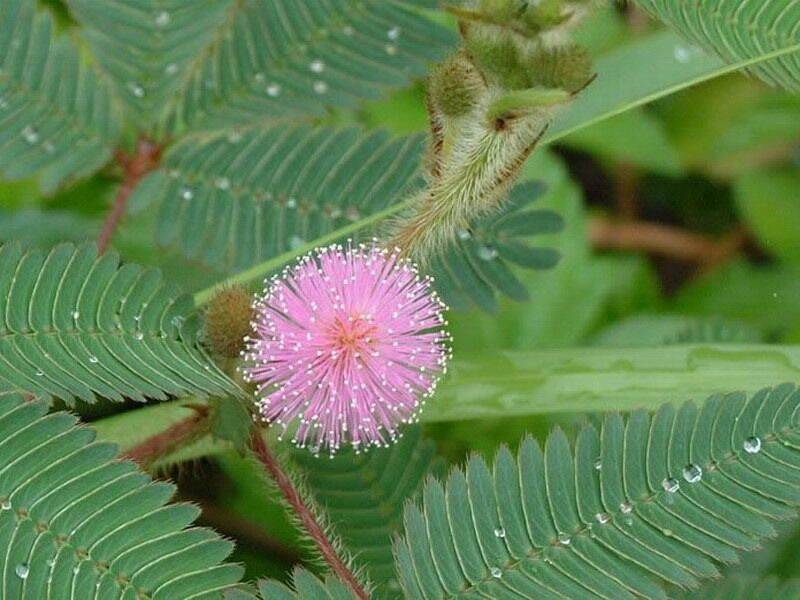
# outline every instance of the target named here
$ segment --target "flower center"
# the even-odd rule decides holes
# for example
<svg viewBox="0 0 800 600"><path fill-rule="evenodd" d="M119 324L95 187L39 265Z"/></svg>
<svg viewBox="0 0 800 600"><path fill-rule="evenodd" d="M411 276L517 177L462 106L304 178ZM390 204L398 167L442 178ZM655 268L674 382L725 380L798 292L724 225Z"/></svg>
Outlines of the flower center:
<svg viewBox="0 0 800 600"><path fill-rule="evenodd" d="M371 337L377 329L377 327L362 317L356 317L345 320L337 318L334 324L333 341L338 351L345 352L349 351L354 352L363 350L365 345L369 344Z"/></svg>

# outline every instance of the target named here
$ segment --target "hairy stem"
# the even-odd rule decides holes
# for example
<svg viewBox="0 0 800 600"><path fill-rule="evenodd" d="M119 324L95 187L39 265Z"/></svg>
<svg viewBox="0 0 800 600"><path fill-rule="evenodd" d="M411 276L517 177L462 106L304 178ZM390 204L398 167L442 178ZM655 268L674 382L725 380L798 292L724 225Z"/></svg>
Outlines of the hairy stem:
<svg viewBox="0 0 800 600"><path fill-rule="evenodd" d="M251 446L258 460L265 468L280 490L286 500L296 513L308 533L315 542L320 552L336 576L352 590L356 597L362 600L369 600L369 595L350 568L339 555L309 506L303 499L291 479L283 469L278 460L265 443L259 429L255 429L251 436Z"/></svg>
<svg viewBox="0 0 800 600"><path fill-rule="evenodd" d="M125 452L124 457L135 461L143 467L151 465L160 458L167 456L194 441L208 432L208 426L209 408L203 405L190 405L196 411L192 415L177 423L162 432L147 439Z"/></svg>
<svg viewBox="0 0 800 600"><path fill-rule="evenodd" d="M121 187L104 223L101 233L98 239L98 249L101 254L106 251L113 237L126 210L128 200L143 177L158 166L162 149L161 147L145 139L139 141L136 154L131 157L119 149L115 154L115 158L124 170L124 176Z"/></svg>

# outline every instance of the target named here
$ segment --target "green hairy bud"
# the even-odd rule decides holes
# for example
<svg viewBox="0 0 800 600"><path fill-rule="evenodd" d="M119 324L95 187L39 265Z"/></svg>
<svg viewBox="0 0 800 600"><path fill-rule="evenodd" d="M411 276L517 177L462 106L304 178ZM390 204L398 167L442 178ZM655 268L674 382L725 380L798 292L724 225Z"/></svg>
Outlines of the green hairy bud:
<svg viewBox="0 0 800 600"><path fill-rule="evenodd" d="M469 36L467 40L468 50L478 63L483 73L489 78L503 87L511 89L521 89L529 86L529 82L525 67L521 61L520 52L514 41L507 35L490 36L485 34Z"/></svg>
<svg viewBox="0 0 800 600"><path fill-rule="evenodd" d="M533 54L527 61L528 68L534 85L550 88L559 88L572 92L581 89L591 77L592 69L592 63L591 58L585 49L576 45L567 46L548 49L541 49Z"/></svg>
<svg viewBox="0 0 800 600"><path fill-rule="evenodd" d="M464 57L459 54L448 59L432 73L429 83L429 93L434 104L445 116L458 117L466 115L476 106L483 86L483 82L480 75L471 63Z"/></svg>

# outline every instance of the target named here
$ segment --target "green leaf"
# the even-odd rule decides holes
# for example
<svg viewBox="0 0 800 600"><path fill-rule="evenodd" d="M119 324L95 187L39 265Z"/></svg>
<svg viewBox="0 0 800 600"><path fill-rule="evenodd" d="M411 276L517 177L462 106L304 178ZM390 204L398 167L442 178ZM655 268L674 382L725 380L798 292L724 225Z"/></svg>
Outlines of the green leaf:
<svg viewBox="0 0 800 600"><path fill-rule="evenodd" d="M720 581L708 584L697 590L683 593L679 592L673 596L677 600L728 600L732 598L754 598L790 600L800 598L800 580L782 581L776 577L769 577L762 579L747 577L733 576L727 577Z"/></svg>
<svg viewBox="0 0 800 600"><path fill-rule="evenodd" d="M182 93L176 103L171 125L178 128L207 129L249 126L282 117L301 117L321 115L328 106L355 106L360 100L380 97L384 91L405 86L412 77L425 75L431 62L441 59L446 51L454 45L456 35L429 20L418 8L431 4L425 0L334 0L329 2L284 0L245 0L238 3L225 26L192 66Z"/></svg>
<svg viewBox="0 0 800 600"><path fill-rule="evenodd" d="M37 249L24 253L18 244L6 244L0 250L0 385L49 398L59 398L70 403L77 398L91 403L97 396L119 401L128 398L143 401L148 398L165 399L169 395L238 393L237 388L198 347L196 340L197 322L185 320L192 310L191 298L181 295L162 282L158 271L145 270L133 264L119 265L119 258L112 252L98 258L95 244L78 245L63 244L46 253Z"/></svg>
<svg viewBox="0 0 800 600"><path fill-rule="evenodd" d="M116 92L132 115L136 125L144 130L162 117L168 101L186 81L189 69L194 68L199 53L213 42L233 17L229 14L238 3L231 0L182 0L167 2L159 0L142 0L134 2L122 0L111 0L99 3L94 0L67 0L71 14L82 26L80 33L86 40L105 73L114 84Z"/></svg>
<svg viewBox="0 0 800 600"><path fill-rule="evenodd" d="M396 544L399 572L407 598L440 598L505 597L510 590L520 597L620 598L667 598L662 581L682 587L695 587L701 579L717 576L719 565L737 560L741 551L756 550L763 539L775 534L771 521L796 516L794 508L800 504L800 425L796 417L800 404L800 392L792 384L765 389L748 398L743 394L710 397L699 409L695 404L665 405L653 416L637 411L625 421L617 414L606 416L600 434L591 425L579 432L573 453L565 433L556 429L542 450L531 437L523 441L516 459L505 447L498 452L492 469L478 456L450 474L445 485L432 480L424 489L422 506L411 504L405 511L405 538Z"/></svg>
<svg viewBox="0 0 800 600"><path fill-rule="evenodd" d="M793 47L794 51L774 60L752 67L753 73L766 82L796 92L800 91L800 31L797 26L800 16L800 6L786 0L746 0L734 3L717 3L713 4L682 2L677 3L672 0L636 0L638 4L697 44L716 53L729 64L751 59L763 54Z"/></svg>
<svg viewBox="0 0 800 600"><path fill-rule="evenodd" d="M243 568L222 562L232 550L232 544L218 537L213 531L192 525L200 510L188 504L167 504L176 489L171 484L153 481L131 462L117 459L114 445L95 442L92 429L76 426L76 418L62 412L47 414L47 405L39 401L26 401L19 395L0 396L0 498L0 594L4 598L43 598L49 596L79 598L216 598L241 578Z"/></svg>
<svg viewBox="0 0 800 600"><path fill-rule="evenodd" d="M67 181L86 176L96 171L108 161L120 135L120 121L109 87L87 62L69 36L56 33L53 19L48 11L37 9L36 3L28 0L0 0L0 173L6 179L21 179L39 173L41 187L48 193Z"/></svg>
<svg viewBox="0 0 800 600"><path fill-rule="evenodd" d="M384 209L415 181L424 142L421 136L393 138L382 132L367 133L355 128L339 129L284 125L232 135L220 134L198 139L190 136L170 150L164 161L164 169L153 174L144 183L150 194L140 196L141 200L158 205L160 214L156 234L158 243L165 246L178 245L185 256L226 269L240 269L300 247L324 234Z"/></svg>
<svg viewBox="0 0 800 600"><path fill-rule="evenodd" d="M744 174L735 181L734 186L736 203L740 213L766 249L782 259L793 262L800 262L800 239L796 233L800 230L800 204L797 197L800 192L800 173L795 169L783 168L772 168Z"/></svg>
<svg viewBox="0 0 800 600"><path fill-rule="evenodd" d="M337 579L331 576L322 581L305 569L298 567L292 572L292 588L274 580L262 580L258 582L258 595L242 591L234 591L226 594L226 600L354 600L355 596L348 588Z"/></svg>
<svg viewBox="0 0 800 600"><path fill-rule="evenodd" d="M673 314L642 314L627 318L604 329L594 340L594 344L607 347L647 347L665 345L708 342L713 343L752 343L765 341L765 336L758 329L741 322L711 317L695 317Z"/></svg>
<svg viewBox="0 0 800 600"><path fill-rule="evenodd" d="M373 596L377 598L396 598L400 589L395 574L392 546L393 535L401 528L403 505L410 499L415 497L432 466L435 450L433 442L422 439L420 427L410 427L404 431L402 439L392 446L359 454L347 451L338 454L330 460L322 460L303 450L293 452L293 458L305 475L305 480L316 501L325 511L327 518L336 535L376 587Z"/></svg>
<svg viewBox="0 0 800 600"><path fill-rule="evenodd" d="M527 243L532 236L561 232L564 225L562 218L555 212L545 209L529 210L529 205L541 196L543 186L539 183L527 182L514 187L500 210L478 221L468 230L462 230L457 239L445 253L432 259L429 270L434 276L437 289L446 303L453 309L466 310L474 304L485 311L497 312L498 306L494 289L517 302L530 300L528 290L512 270L512 265L541 270L554 267L559 261L559 253L552 248L530 247Z"/></svg>

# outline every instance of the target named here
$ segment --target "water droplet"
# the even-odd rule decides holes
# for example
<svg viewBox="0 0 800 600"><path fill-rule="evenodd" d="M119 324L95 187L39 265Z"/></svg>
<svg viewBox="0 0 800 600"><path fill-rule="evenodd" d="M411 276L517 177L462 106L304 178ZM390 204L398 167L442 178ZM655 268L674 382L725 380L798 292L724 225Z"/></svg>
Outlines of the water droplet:
<svg viewBox="0 0 800 600"><path fill-rule="evenodd" d="M282 89L280 84L273 82L268 85L266 89L267 95L271 97L278 97L280 94Z"/></svg>
<svg viewBox="0 0 800 600"><path fill-rule="evenodd" d="M594 466L595 470L599 471L602 470L602 462L601 458L597 458L594 463Z"/></svg>
<svg viewBox="0 0 800 600"><path fill-rule="evenodd" d="M502 578L503 573L501 569L497 567L492 567L490 570L491 576L498 579Z"/></svg>
<svg viewBox="0 0 800 600"><path fill-rule="evenodd" d="M393 56L397 54L398 50L397 46L393 44L388 44L386 45L385 46L385 50L388 55Z"/></svg>
<svg viewBox="0 0 800 600"><path fill-rule="evenodd" d="M558 536L558 542L562 545L569 545L571 542L571 537L568 535L564 533L559 533Z"/></svg>
<svg viewBox="0 0 800 600"><path fill-rule="evenodd" d="M137 98L143 98L146 94L144 87L140 84L136 82L128 82L127 87L131 94Z"/></svg>
<svg viewBox="0 0 800 600"><path fill-rule="evenodd" d="M15 568L16 575L22 579L26 579L28 576L30 571L27 564L18 564Z"/></svg>
<svg viewBox="0 0 800 600"><path fill-rule="evenodd" d="M98 357L93 355L89 357L89 362L93 364L97 364L99 361Z"/></svg>
<svg viewBox="0 0 800 600"><path fill-rule="evenodd" d="M77 575L80 571L81 567L81 563L78 563L73 567L72 572Z"/></svg>
<svg viewBox="0 0 800 600"><path fill-rule="evenodd" d="M688 483L693 484L698 482L701 480L703 472L701 467L693 464L688 464L683 470L683 477Z"/></svg>
<svg viewBox="0 0 800 600"><path fill-rule="evenodd" d="M354 35L355 31L353 27L349 25L345 25L342 30L343 32L346 36L350 36Z"/></svg>
<svg viewBox="0 0 800 600"><path fill-rule="evenodd" d="M168 75L173 75L177 73L178 71L178 65L175 63L169 63L165 68L165 73Z"/></svg>
<svg viewBox="0 0 800 600"><path fill-rule="evenodd" d="M317 73L322 73L325 69L325 64L322 60L316 59L309 64L309 68L312 72Z"/></svg>
<svg viewBox="0 0 800 600"><path fill-rule="evenodd" d="M138 341L140 341L144 339L144 335L143 332L139 331L138 331L134 334L134 338Z"/></svg>
<svg viewBox="0 0 800 600"><path fill-rule="evenodd" d="M218 189L222 190L226 190L230 189L231 184L229 179L226 177L218 177L215 181L215 185Z"/></svg>
<svg viewBox="0 0 800 600"><path fill-rule="evenodd" d="M676 46L674 50L674 58L679 62L684 64L689 62L691 58L691 53L690 49L683 46Z"/></svg>
<svg viewBox="0 0 800 600"><path fill-rule="evenodd" d="M13 507L9 499L4 499L0 505L0 509L5 510L3 511L9 510Z"/></svg>
<svg viewBox="0 0 800 600"><path fill-rule="evenodd" d="M620 511L624 514L628 514L632 513L633 509L633 505L629 502L628 503L627 501L620 504Z"/></svg>
<svg viewBox="0 0 800 600"><path fill-rule="evenodd" d="M295 198L289 198L286 202L286 207L290 209L294 209L297 208L297 202Z"/></svg>
<svg viewBox="0 0 800 600"><path fill-rule="evenodd" d="M609 522L611 518L609 514L605 513L598 513L595 515L595 519L598 523L603 524L605 524Z"/></svg>
<svg viewBox="0 0 800 600"><path fill-rule="evenodd" d="M313 87L314 92L318 94L325 94L328 90L328 84L323 81L319 80L314 82Z"/></svg>
<svg viewBox="0 0 800 600"><path fill-rule="evenodd" d="M401 31L399 27L395 26L394 26L387 31L387 38L393 41L397 41L399 39Z"/></svg>
<svg viewBox="0 0 800 600"><path fill-rule="evenodd" d="M46 374L41 370L37 370L36 372L36 376L38 377L42 377Z"/></svg>
<svg viewBox="0 0 800 600"><path fill-rule="evenodd" d="M39 140L39 135L38 130L34 127L30 125L24 127L21 133L23 138L26 142L30 144L36 144Z"/></svg>
<svg viewBox="0 0 800 600"><path fill-rule="evenodd" d="M259 84L263 84L266 80L265 74L261 72L259 72L254 75L254 79L255 83Z"/></svg>
<svg viewBox="0 0 800 600"><path fill-rule="evenodd" d="M504 538L506 537L506 533L505 529L501 527L502 528L496 528L494 531L494 535L499 538Z"/></svg>
<svg viewBox="0 0 800 600"><path fill-rule="evenodd" d="M477 251L479 258L485 261L489 261L494 260L497 256L497 251L495 248L488 246L481 246Z"/></svg>
<svg viewBox="0 0 800 600"><path fill-rule="evenodd" d="M465 229L459 229L457 233L459 239L466 241L472 237L472 235L469 230Z"/></svg>
<svg viewBox="0 0 800 600"><path fill-rule="evenodd" d="M673 478L667 478L662 481L662 488L667 492L671 494L677 492L680 487L679 481Z"/></svg>
<svg viewBox="0 0 800 600"><path fill-rule="evenodd" d="M180 194L181 198L185 200L189 200L193 199L194 195L194 193L192 189L188 187L183 187L180 192Z"/></svg>
<svg viewBox="0 0 800 600"><path fill-rule="evenodd" d="M670 537L673 535L673 531L670 529L666 528L662 530L663 535Z"/></svg>
<svg viewBox="0 0 800 600"><path fill-rule="evenodd" d="M155 24L158 28L163 28L167 26L170 22L171 16L168 11L161 11L156 15L154 20Z"/></svg>
<svg viewBox="0 0 800 600"><path fill-rule="evenodd" d="M49 559L47 559L46 564L47 566L52 568L55 564L55 559L51 558Z"/></svg>
<svg viewBox="0 0 800 600"><path fill-rule="evenodd" d="M78 310L74 310L71 314L73 321L77 322L80 316L80 314Z"/></svg>
<svg viewBox="0 0 800 600"><path fill-rule="evenodd" d="M747 453L751 454L755 454L759 452L762 448L762 442L760 438L754 436L746 439L743 444L743 448Z"/></svg>
<svg viewBox="0 0 800 600"><path fill-rule="evenodd" d="M233 130L227 134L227 138L228 142L232 144L238 144L242 139L242 133L237 130Z"/></svg>

